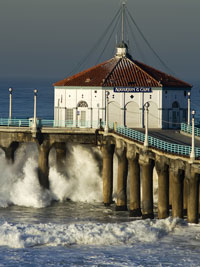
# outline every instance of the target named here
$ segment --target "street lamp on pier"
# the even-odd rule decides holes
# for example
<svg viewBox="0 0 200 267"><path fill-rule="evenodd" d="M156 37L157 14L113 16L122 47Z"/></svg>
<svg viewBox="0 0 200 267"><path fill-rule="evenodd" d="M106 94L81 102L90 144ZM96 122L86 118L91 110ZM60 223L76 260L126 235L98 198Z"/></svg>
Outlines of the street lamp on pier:
<svg viewBox="0 0 200 267"><path fill-rule="evenodd" d="M37 96L38 90L36 89L34 89L34 115L32 128L36 131L37 127L37 120L36 115L37 101Z"/></svg>
<svg viewBox="0 0 200 267"><path fill-rule="evenodd" d="M12 117L12 92L13 90L10 86L9 91L9 121L11 121Z"/></svg>
<svg viewBox="0 0 200 267"><path fill-rule="evenodd" d="M189 127L190 125L190 108L191 110L190 106L191 102L190 95L191 97L191 92L188 92L188 110L187 123Z"/></svg>
<svg viewBox="0 0 200 267"><path fill-rule="evenodd" d="M144 146L147 147L148 147L148 116L149 110L148 109L150 105L149 102L146 102L144 106L145 108L145 114L146 112L145 121L145 135Z"/></svg>
<svg viewBox="0 0 200 267"><path fill-rule="evenodd" d="M109 111L108 109L109 95L110 94L109 91L107 91L105 92L106 100L106 116L105 129L104 128L105 133L108 133L109 129L109 124L108 119L109 119L108 115Z"/></svg>
<svg viewBox="0 0 200 267"><path fill-rule="evenodd" d="M195 112L195 110L192 110L192 146L190 156L191 161L195 160L195 141L194 126Z"/></svg>

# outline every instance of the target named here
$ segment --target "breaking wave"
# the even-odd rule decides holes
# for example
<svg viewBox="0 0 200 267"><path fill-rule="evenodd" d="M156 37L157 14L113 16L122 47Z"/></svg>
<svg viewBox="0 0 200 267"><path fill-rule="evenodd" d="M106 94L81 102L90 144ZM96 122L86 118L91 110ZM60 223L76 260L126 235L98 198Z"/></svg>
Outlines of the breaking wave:
<svg viewBox="0 0 200 267"><path fill-rule="evenodd" d="M179 227L184 227L184 222L179 219L168 218L164 220L155 220L135 221L123 223L106 223L106 224L90 222L84 223L58 224L46 223L48 224L12 224L5 222L0 225L0 246L7 246L15 248L21 248L37 246L60 246L83 245L106 246L114 245L115 246L132 245L138 242L155 242L166 236L176 228Z"/></svg>
<svg viewBox="0 0 200 267"><path fill-rule="evenodd" d="M37 160L38 154L36 146L32 143L27 145L22 145L16 153L16 159L14 164L8 164L2 151L0 154L0 168L1 172L0 177L0 207L7 207L12 204L22 206L40 208L50 205L53 200L63 201L69 198L73 201L78 201L91 202L95 201L99 202L102 201L102 183L98 161L94 158L99 153L97 149L96 150L92 148L88 149L80 146L72 146L71 151L66 160L66 169L62 173L57 170L55 162L55 153L51 152L49 157L50 165L49 177L50 185L50 190L44 190L40 185L37 176Z"/></svg>

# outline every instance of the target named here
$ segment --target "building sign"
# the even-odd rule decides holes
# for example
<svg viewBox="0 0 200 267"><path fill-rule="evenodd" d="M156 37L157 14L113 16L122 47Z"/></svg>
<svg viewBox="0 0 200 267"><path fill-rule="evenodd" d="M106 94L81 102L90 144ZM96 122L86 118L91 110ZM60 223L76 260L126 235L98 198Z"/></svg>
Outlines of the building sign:
<svg viewBox="0 0 200 267"><path fill-rule="evenodd" d="M152 92L152 88L150 87L114 87L114 92L119 93L123 93L121 92L126 93L150 93Z"/></svg>

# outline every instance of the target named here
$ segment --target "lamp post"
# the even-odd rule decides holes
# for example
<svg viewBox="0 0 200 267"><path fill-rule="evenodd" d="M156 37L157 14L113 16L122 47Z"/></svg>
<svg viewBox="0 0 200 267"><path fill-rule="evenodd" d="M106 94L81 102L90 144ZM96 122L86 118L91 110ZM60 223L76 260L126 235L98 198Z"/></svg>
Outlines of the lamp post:
<svg viewBox="0 0 200 267"><path fill-rule="evenodd" d="M9 88L9 121L11 121L12 117L12 93L13 89L11 88Z"/></svg>
<svg viewBox="0 0 200 267"><path fill-rule="evenodd" d="M189 127L190 125L190 105L191 101L190 98L191 94L192 93L188 92L188 112L187 123Z"/></svg>
<svg viewBox="0 0 200 267"><path fill-rule="evenodd" d="M36 89L34 89L34 112L33 125L33 129L36 130L37 128L37 122L36 115L37 101L37 96L38 90Z"/></svg>
<svg viewBox="0 0 200 267"><path fill-rule="evenodd" d="M145 135L144 146L147 147L148 147L148 116L149 110L148 109L150 105L149 102L146 102L144 106L145 108L146 117L145 118Z"/></svg>
<svg viewBox="0 0 200 267"><path fill-rule="evenodd" d="M108 116L109 110L108 109L109 95L110 94L107 90L105 93L106 97L106 116L105 129L104 128L105 133L108 133L109 129Z"/></svg>
<svg viewBox="0 0 200 267"><path fill-rule="evenodd" d="M191 162L192 161L195 159L195 139L194 128L195 110L192 110L192 147L190 155Z"/></svg>

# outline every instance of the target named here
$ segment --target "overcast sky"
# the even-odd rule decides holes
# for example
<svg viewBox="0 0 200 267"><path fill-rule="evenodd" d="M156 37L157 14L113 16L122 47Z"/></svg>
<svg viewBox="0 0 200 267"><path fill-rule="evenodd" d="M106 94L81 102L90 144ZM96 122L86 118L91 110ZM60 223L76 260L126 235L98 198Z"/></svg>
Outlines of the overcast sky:
<svg viewBox="0 0 200 267"><path fill-rule="evenodd" d="M12 77L21 78L50 78L55 80L64 78L88 52L99 38L113 18L120 6L120 0L0 0L0 79ZM178 77L187 81L193 81L200 80L200 18L199 14L200 8L200 0L129 0L126 5L128 9L151 45L169 67L175 72ZM152 55L139 37L135 28L133 26L132 30L135 36L135 44L131 35L129 32L130 46L130 50L133 58L139 59L146 63L162 70L166 71ZM101 62L112 57L114 52L116 34L112 39L101 58ZM88 67L95 64L105 45L106 39L95 52L91 61L86 62L84 67Z"/></svg>

